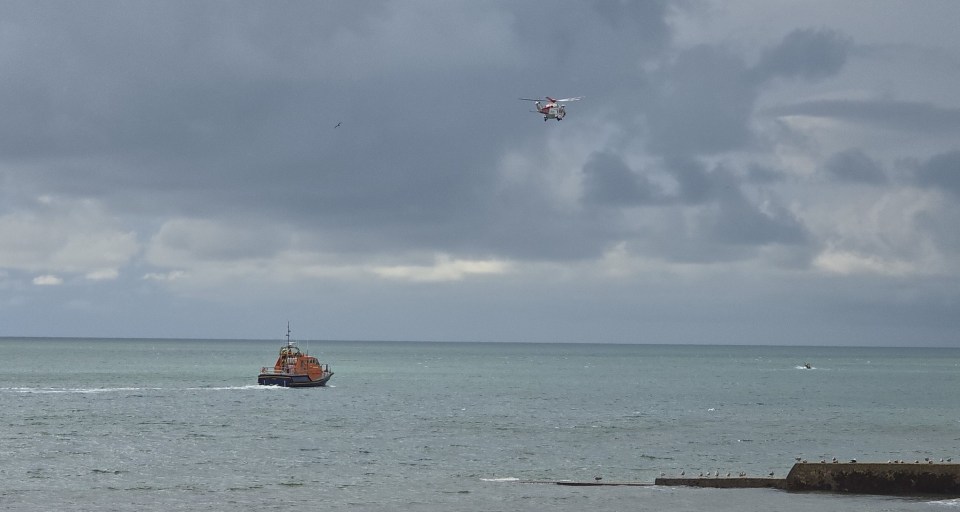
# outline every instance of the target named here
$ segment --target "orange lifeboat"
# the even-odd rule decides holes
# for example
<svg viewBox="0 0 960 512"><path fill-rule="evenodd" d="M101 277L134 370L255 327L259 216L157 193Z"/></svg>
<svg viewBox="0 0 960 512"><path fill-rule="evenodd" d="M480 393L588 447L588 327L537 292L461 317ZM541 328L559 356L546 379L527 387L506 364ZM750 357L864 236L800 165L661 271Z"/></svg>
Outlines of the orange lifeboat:
<svg viewBox="0 0 960 512"><path fill-rule="evenodd" d="M317 358L302 352L295 342L290 339L291 332L288 322L287 343L280 348L279 355L273 367L262 367L258 379L258 384L287 387L310 387L325 386L333 374L328 365L320 363Z"/></svg>

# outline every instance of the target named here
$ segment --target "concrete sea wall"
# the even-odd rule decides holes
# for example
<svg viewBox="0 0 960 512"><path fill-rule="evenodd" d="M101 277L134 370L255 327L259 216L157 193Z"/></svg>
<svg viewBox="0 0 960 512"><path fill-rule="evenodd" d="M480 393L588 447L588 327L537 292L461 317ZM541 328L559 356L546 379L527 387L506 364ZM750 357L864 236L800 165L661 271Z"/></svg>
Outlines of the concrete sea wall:
<svg viewBox="0 0 960 512"><path fill-rule="evenodd" d="M794 466L785 480L786 489L792 491L825 491L870 494L908 495L951 495L960 496L960 464L893 463L800 463Z"/></svg>
<svg viewBox="0 0 960 512"><path fill-rule="evenodd" d="M786 489L785 479L769 478L743 477L711 478L672 478L660 477L655 480L655 485L672 486L693 486L697 487L730 489L737 488L763 488Z"/></svg>
<svg viewBox="0 0 960 512"><path fill-rule="evenodd" d="M799 463L794 465L786 478L656 478L655 485L721 488L773 488L791 491L820 491L844 493L897 495L906 496L935 495L960 496L960 464L912 463Z"/></svg>

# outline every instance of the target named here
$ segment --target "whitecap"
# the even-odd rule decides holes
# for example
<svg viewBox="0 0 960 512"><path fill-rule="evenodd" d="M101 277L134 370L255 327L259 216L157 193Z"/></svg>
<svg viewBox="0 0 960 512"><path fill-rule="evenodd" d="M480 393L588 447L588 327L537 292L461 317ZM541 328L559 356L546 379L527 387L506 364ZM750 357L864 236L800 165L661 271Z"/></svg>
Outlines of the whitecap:
<svg viewBox="0 0 960 512"><path fill-rule="evenodd" d="M503 477L499 478L481 478L480 481L491 482L514 482L519 481L519 478L513 477Z"/></svg>
<svg viewBox="0 0 960 512"><path fill-rule="evenodd" d="M16 387L18 388L2 388L3 391L19 393L50 394L66 394L70 393L81 394L105 393L112 392L127 392L151 390L158 390L162 388L119 387L115 388L51 388L53 387L42 388Z"/></svg>
<svg viewBox="0 0 960 512"><path fill-rule="evenodd" d="M945 506L953 508L960 508L960 498L956 498L952 499L949 499L933 501L929 502L930 504L937 505Z"/></svg>
<svg viewBox="0 0 960 512"><path fill-rule="evenodd" d="M204 387L185 388L188 390L249 390L265 388L278 388L282 386L263 386L259 384L247 384L249 385L235 386Z"/></svg>

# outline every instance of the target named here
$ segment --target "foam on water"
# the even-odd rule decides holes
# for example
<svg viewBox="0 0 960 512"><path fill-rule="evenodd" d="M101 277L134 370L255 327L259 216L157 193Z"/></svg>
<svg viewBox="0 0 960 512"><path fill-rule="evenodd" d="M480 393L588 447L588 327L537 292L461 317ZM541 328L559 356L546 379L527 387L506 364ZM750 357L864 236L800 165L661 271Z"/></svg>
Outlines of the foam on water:
<svg viewBox="0 0 960 512"><path fill-rule="evenodd" d="M63 394L72 393L87 394L102 393L125 392L148 391L157 391L164 388L146 387L127 387L105 388L61 388L43 387L39 388L23 387L10 387L8 388L0 388L0 392L23 393L48 394Z"/></svg>
<svg viewBox="0 0 960 512"><path fill-rule="evenodd" d="M960 498L953 499L939 500L929 502L930 504L947 507L954 508L960 508Z"/></svg>

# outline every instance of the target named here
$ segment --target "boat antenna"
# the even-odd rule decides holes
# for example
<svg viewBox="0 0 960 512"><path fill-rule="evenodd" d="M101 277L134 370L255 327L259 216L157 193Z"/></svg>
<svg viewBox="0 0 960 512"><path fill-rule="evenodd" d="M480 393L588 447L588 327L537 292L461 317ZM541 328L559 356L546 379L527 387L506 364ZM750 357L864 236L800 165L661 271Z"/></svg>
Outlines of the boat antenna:
<svg viewBox="0 0 960 512"><path fill-rule="evenodd" d="M287 331L286 335L287 343L288 347L290 344L290 336L291 332L290 327L290 323L288 319L287 327Z"/></svg>

